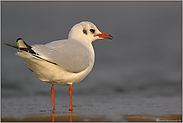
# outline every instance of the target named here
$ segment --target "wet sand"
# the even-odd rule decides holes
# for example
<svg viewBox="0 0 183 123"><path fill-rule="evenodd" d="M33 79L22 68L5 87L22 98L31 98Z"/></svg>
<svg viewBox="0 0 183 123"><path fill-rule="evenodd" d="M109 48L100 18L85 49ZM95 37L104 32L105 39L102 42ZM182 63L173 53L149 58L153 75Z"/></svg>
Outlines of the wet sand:
<svg viewBox="0 0 183 123"><path fill-rule="evenodd" d="M50 121L59 122L85 122L90 121L90 122L113 121L141 122L144 121L149 122L147 121L158 122L182 122L181 101L181 97L153 97L149 98L131 97L128 95L127 97L122 95L108 96L91 95L87 96L79 96L75 95L73 98L74 106L74 112L68 112L69 104L69 97L65 96L56 97L56 111L54 112L51 111L52 107L51 98L47 97L38 97L6 98L2 98L1 115L1 121L4 122L22 122L20 121L27 122L25 121L34 122L32 121L39 122L52 122Z"/></svg>
<svg viewBox="0 0 183 123"><path fill-rule="evenodd" d="M9 118L2 118L1 121L4 122L96 122L111 121L111 120L106 117L108 116L92 116L82 115L74 114L70 113L70 114L57 113L55 114L46 114L42 115L40 114L32 116L27 117L23 119ZM135 122L182 122L182 115L180 114L174 114L158 115L140 114L135 114L131 115L127 115L121 116L121 120L117 119L112 121L118 121Z"/></svg>

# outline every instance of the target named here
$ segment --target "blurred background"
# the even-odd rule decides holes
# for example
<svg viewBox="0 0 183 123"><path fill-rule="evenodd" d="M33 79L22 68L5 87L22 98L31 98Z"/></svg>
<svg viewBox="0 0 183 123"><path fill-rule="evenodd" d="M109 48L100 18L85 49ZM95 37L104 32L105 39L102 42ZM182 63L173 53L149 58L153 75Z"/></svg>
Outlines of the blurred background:
<svg viewBox="0 0 183 123"><path fill-rule="evenodd" d="M91 21L97 26L100 31L111 34L114 38L113 41L105 40L98 40L93 43L96 55L95 64L90 74L80 83L73 85L74 90L73 95L100 95L104 96L117 94L118 95L124 95L128 96L133 95L137 97L181 97L181 25L181 2L96 2L63 2L60 1L56 2L1 2L1 17L2 25L1 52L2 57L1 64L1 78L1 91L3 99L8 98L15 97L50 96L50 91L51 85L36 78L32 72L27 67L23 60L14 54L19 50L17 50L4 45L3 43L8 43L16 46L16 39L22 37L29 45L38 44L44 44L55 40L66 39L72 26L81 21ZM67 95L68 91L68 87L55 85L56 95Z"/></svg>

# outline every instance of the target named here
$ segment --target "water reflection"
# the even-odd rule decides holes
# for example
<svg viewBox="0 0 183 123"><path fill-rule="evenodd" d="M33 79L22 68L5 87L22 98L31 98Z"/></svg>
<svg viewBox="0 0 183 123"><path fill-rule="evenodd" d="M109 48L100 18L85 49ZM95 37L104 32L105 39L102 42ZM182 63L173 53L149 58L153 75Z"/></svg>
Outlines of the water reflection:
<svg viewBox="0 0 183 123"><path fill-rule="evenodd" d="M50 114L35 114L28 117L26 117L22 119L18 119L10 117L8 118L2 118L1 121L4 122L51 122L49 121L56 122L77 122L124 122L122 121L129 122L167 122L182 122L182 114L165 114L161 115L145 114L132 114L128 115L118 114L112 114L94 115L88 115L78 114L74 114L75 118L74 121L72 118L73 112L67 113L55 113L54 111ZM55 118L56 116L56 120Z"/></svg>
<svg viewBox="0 0 183 123"><path fill-rule="evenodd" d="M55 120L54 114L55 112L53 109L52 114L52 122L56 121Z"/></svg>
<svg viewBox="0 0 183 123"><path fill-rule="evenodd" d="M73 111L71 111L70 114L70 122L72 122L72 115Z"/></svg>
<svg viewBox="0 0 183 123"><path fill-rule="evenodd" d="M53 110L52 113L52 122L55 122L55 110ZM69 121L72 122L72 119L73 111L70 111L69 117Z"/></svg>

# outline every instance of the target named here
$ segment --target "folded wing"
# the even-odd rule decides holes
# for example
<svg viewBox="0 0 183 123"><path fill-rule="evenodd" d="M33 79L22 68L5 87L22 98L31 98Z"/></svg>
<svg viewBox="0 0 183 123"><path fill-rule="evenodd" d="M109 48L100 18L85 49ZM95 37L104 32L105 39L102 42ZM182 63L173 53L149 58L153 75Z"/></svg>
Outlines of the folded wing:
<svg viewBox="0 0 183 123"><path fill-rule="evenodd" d="M45 45L34 45L33 44L32 49L35 53L39 54L38 57L45 59L51 62L55 63L67 71L76 73L80 72L84 70L94 61L93 57L88 49L84 46L77 42L72 42L65 40L61 40L63 41L57 41L49 43Z"/></svg>

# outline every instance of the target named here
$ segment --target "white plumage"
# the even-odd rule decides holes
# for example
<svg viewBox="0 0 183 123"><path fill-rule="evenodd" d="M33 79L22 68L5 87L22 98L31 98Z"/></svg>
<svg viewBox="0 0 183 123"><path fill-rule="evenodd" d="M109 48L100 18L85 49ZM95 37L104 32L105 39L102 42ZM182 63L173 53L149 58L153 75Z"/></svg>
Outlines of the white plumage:
<svg viewBox="0 0 183 123"><path fill-rule="evenodd" d="M17 43L18 47L9 44L5 44L19 49L19 52L15 53L19 56L24 60L28 67L29 68L33 71L37 78L38 78L43 81L47 82L53 85L71 85L75 83L79 82L85 78L89 73L91 71L94 64L95 55L94 50L92 44L93 41L104 38L112 40L112 36L106 33L104 33L100 32L94 24L90 22L81 22L73 26L69 33L68 39L55 41L48 43L44 45L32 45L30 46L25 43L21 38L17 39Z"/></svg>

